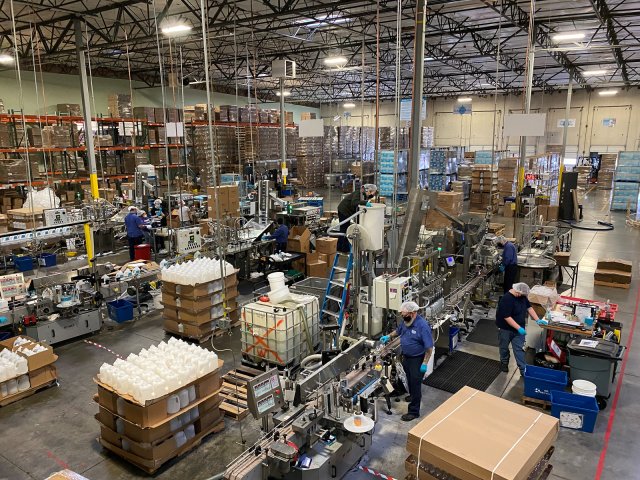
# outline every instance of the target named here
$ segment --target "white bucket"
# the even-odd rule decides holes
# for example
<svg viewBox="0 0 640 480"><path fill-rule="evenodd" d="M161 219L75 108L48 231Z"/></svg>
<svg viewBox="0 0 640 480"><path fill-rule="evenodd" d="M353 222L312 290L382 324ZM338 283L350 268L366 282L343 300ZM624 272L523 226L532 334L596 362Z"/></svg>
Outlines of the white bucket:
<svg viewBox="0 0 640 480"><path fill-rule="evenodd" d="M275 272L268 275L267 278L269 282L271 292L274 292L283 288L286 286L285 281L285 276L283 272Z"/></svg>
<svg viewBox="0 0 640 480"><path fill-rule="evenodd" d="M289 288L285 286L285 287L279 289L274 291L270 291L268 295L270 304L279 304L289 299L290 297L290 293Z"/></svg>
<svg viewBox="0 0 640 480"><path fill-rule="evenodd" d="M591 397L595 397L597 392L597 386L591 382L584 380L574 380L572 384L572 391L574 394L579 395Z"/></svg>
<svg viewBox="0 0 640 480"><path fill-rule="evenodd" d="M369 250L374 251L381 250L384 245L384 228L385 204L380 204L376 203L369 207L359 207L367 211L358 217L358 223L366 231L366 235L362 235L367 239L361 243L361 250Z"/></svg>

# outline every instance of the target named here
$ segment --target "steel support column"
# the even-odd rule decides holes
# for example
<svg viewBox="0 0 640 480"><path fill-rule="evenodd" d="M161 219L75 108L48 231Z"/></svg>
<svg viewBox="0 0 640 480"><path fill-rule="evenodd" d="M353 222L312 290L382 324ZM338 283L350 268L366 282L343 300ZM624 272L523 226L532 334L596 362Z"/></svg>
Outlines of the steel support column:
<svg viewBox="0 0 640 480"><path fill-rule="evenodd" d="M284 78L281 77L279 85L280 99L280 132L281 136L280 141L281 164L283 183L286 185L286 140L286 121L284 85Z"/></svg>
<svg viewBox="0 0 640 480"><path fill-rule="evenodd" d="M408 165L408 174L407 189L410 193L411 189L419 187L419 176L421 136L421 113L423 93L424 77L424 59L427 0L417 0L416 8L414 54L414 69L411 118L411 130L410 134L411 144L410 155Z"/></svg>
<svg viewBox="0 0 640 480"><path fill-rule="evenodd" d="M565 118L563 130L563 135L561 155L561 165L564 165L566 154L566 150L568 134L568 127L570 112L572 96L573 83L571 80L568 85L567 96L565 114Z"/></svg>

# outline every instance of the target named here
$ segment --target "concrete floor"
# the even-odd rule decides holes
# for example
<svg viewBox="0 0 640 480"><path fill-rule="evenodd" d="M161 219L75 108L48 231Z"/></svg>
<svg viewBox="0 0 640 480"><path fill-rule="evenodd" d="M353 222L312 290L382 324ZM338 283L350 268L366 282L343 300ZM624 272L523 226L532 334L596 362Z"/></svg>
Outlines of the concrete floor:
<svg viewBox="0 0 640 480"><path fill-rule="evenodd" d="M93 417L98 410L92 398L97 389L92 380L102 362L113 362L116 358L109 352L80 341L56 348L60 385L37 394L0 410L0 479L41 479L58 469L69 468L93 480L145 478L140 471L104 451L96 440L100 429ZM605 443L605 434L613 407L613 394L608 408L599 414L594 434L561 430L552 462L554 466L552 478L567 480L590 478L640 480L635 456L640 450L640 436L637 432L640 416L637 400L640 396L640 340L637 336L630 345L625 374L622 379L615 417L601 476L595 474ZM598 258L610 256L633 260L635 273L639 271L637 253L640 249L640 232L625 226L623 214L613 214L612 219L617 229L611 232L598 233L575 230L571 259L580 260L580 274L576 296L607 299L619 304L618 320L624 322L623 343L628 343L637 312L640 283L636 276L629 291L593 286L593 274ZM210 437L199 447L178 461L171 462L157 474L157 478L178 478L205 479L222 470L226 464L242 451L240 425L245 440L250 444L259 435L259 424L250 417L240 423L227 419L225 432ZM393 404L394 416L382 415L376 430L372 449L362 463L397 478L404 478L406 432L417 420L408 424L400 421L400 415L406 411L406 403ZM90 339L124 356L165 339L159 314L155 313L122 329L101 332ZM513 364L509 374L501 374L489 388L490 393L516 401L521 397L523 385ZM587 216L601 220L607 215L605 195L601 192L587 198ZM449 397L448 393L424 386L423 413L429 412ZM459 347L465 351L498 359L497 349L465 342ZM239 335L237 329L232 336L215 339L214 346L219 349L239 346ZM232 368L233 360L230 352L221 352L226 368ZM347 475L350 480L370 478L366 473L355 471Z"/></svg>

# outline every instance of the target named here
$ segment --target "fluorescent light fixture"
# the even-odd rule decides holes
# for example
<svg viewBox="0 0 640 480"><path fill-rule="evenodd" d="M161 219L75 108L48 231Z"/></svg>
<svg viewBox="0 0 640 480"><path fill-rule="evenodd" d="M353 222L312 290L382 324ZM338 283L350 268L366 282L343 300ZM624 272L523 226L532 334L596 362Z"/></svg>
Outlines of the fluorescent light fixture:
<svg viewBox="0 0 640 480"><path fill-rule="evenodd" d="M616 94L620 91L617 89L609 89L607 90L601 90L597 93L601 96L611 96L618 95Z"/></svg>
<svg viewBox="0 0 640 480"><path fill-rule="evenodd" d="M472 98L470 97L460 97L457 99L458 103L468 103L472 102Z"/></svg>
<svg viewBox="0 0 640 480"><path fill-rule="evenodd" d="M183 23L179 23L175 24L166 26L161 29L162 33L166 35L177 35L184 34L191 31L193 29L190 25Z"/></svg>
<svg viewBox="0 0 640 480"><path fill-rule="evenodd" d="M332 66L339 67L346 65L348 62L347 58L343 56L331 56L333 57L328 57L323 60L324 64L328 66Z"/></svg>
<svg viewBox="0 0 640 480"><path fill-rule="evenodd" d="M6 54L0 54L0 64L10 64L14 62L14 60L13 56Z"/></svg>
<svg viewBox="0 0 640 480"><path fill-rule="evenodd" d="M607 70L592 70L590 71L585 71L582 73L584 77L589 76L600 76L605 75L607 74Z"/></svg>
<svg viewBox="0 0 640 480"><path fill-rule="evenodd" d="M425 59L423 60L428 61L433 61L436 59L433 57L425 57Z"/></svg>
<svg viewBox="0 0 640 480"><path fill-rule="evenodd" d="M291 92L287 90L284 90L282 94L285 97L287 97L291 95ZM276 91L276 96L281 96L281 93L280 91Z"/></svg>
<svg viewBox="0 0 640 480"><path fill-rule="evenodd" d="M585 38L585 33L577 32L569 32L565 33L559 33L553 36L552 35L552 40L556 42L581 40Z"/></svg>
<svg viewBox="0 0 640 480"><path fill-rule="evenodd" d="M337 15L333 14L328 15L319 15L314 18L305 18L295 21L295 23L300 24L304 24L303 27L312 29L313 28L317 28L332 25L348 22L350 18L341 17ZM305 23L311 21L313 23Z"/></svg>
<svg viewBox="0 0 640 480"><path fill-rule="evenodd" d="M343 106L346 109L351 109L356 107L356 104L351 102L346 102L348 103L344 103Z"/></svg>
<svg viewBox="0 0 640 480"><path fill-rule="evenodd" d="M489 83L480 83L480 86L483 87L493 86L493 84Z"/></svg>

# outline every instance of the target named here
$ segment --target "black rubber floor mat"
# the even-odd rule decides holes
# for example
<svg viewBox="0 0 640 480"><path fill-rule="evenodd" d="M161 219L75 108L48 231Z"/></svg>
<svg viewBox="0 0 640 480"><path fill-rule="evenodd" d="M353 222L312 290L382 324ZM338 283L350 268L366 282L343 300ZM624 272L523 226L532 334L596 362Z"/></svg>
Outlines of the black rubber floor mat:
<svg viewBox="0 0 640 480"><path fill-rule="evenodd" d="M473 331L466 337L466 341L476 343L497 347L499 346L498 333L498 329L494 320L492 319L480 319L476 325Z"/></svg>
<svg viewBox="0 0 640 480"><path fill-rule="evenodd" d="M500 373L500 363L498 361L459 351L456 351L443 362L423 383L428 386L452 393L457 393L463 386L469 386L478 390L485 391L498 376Z"/></svg>

